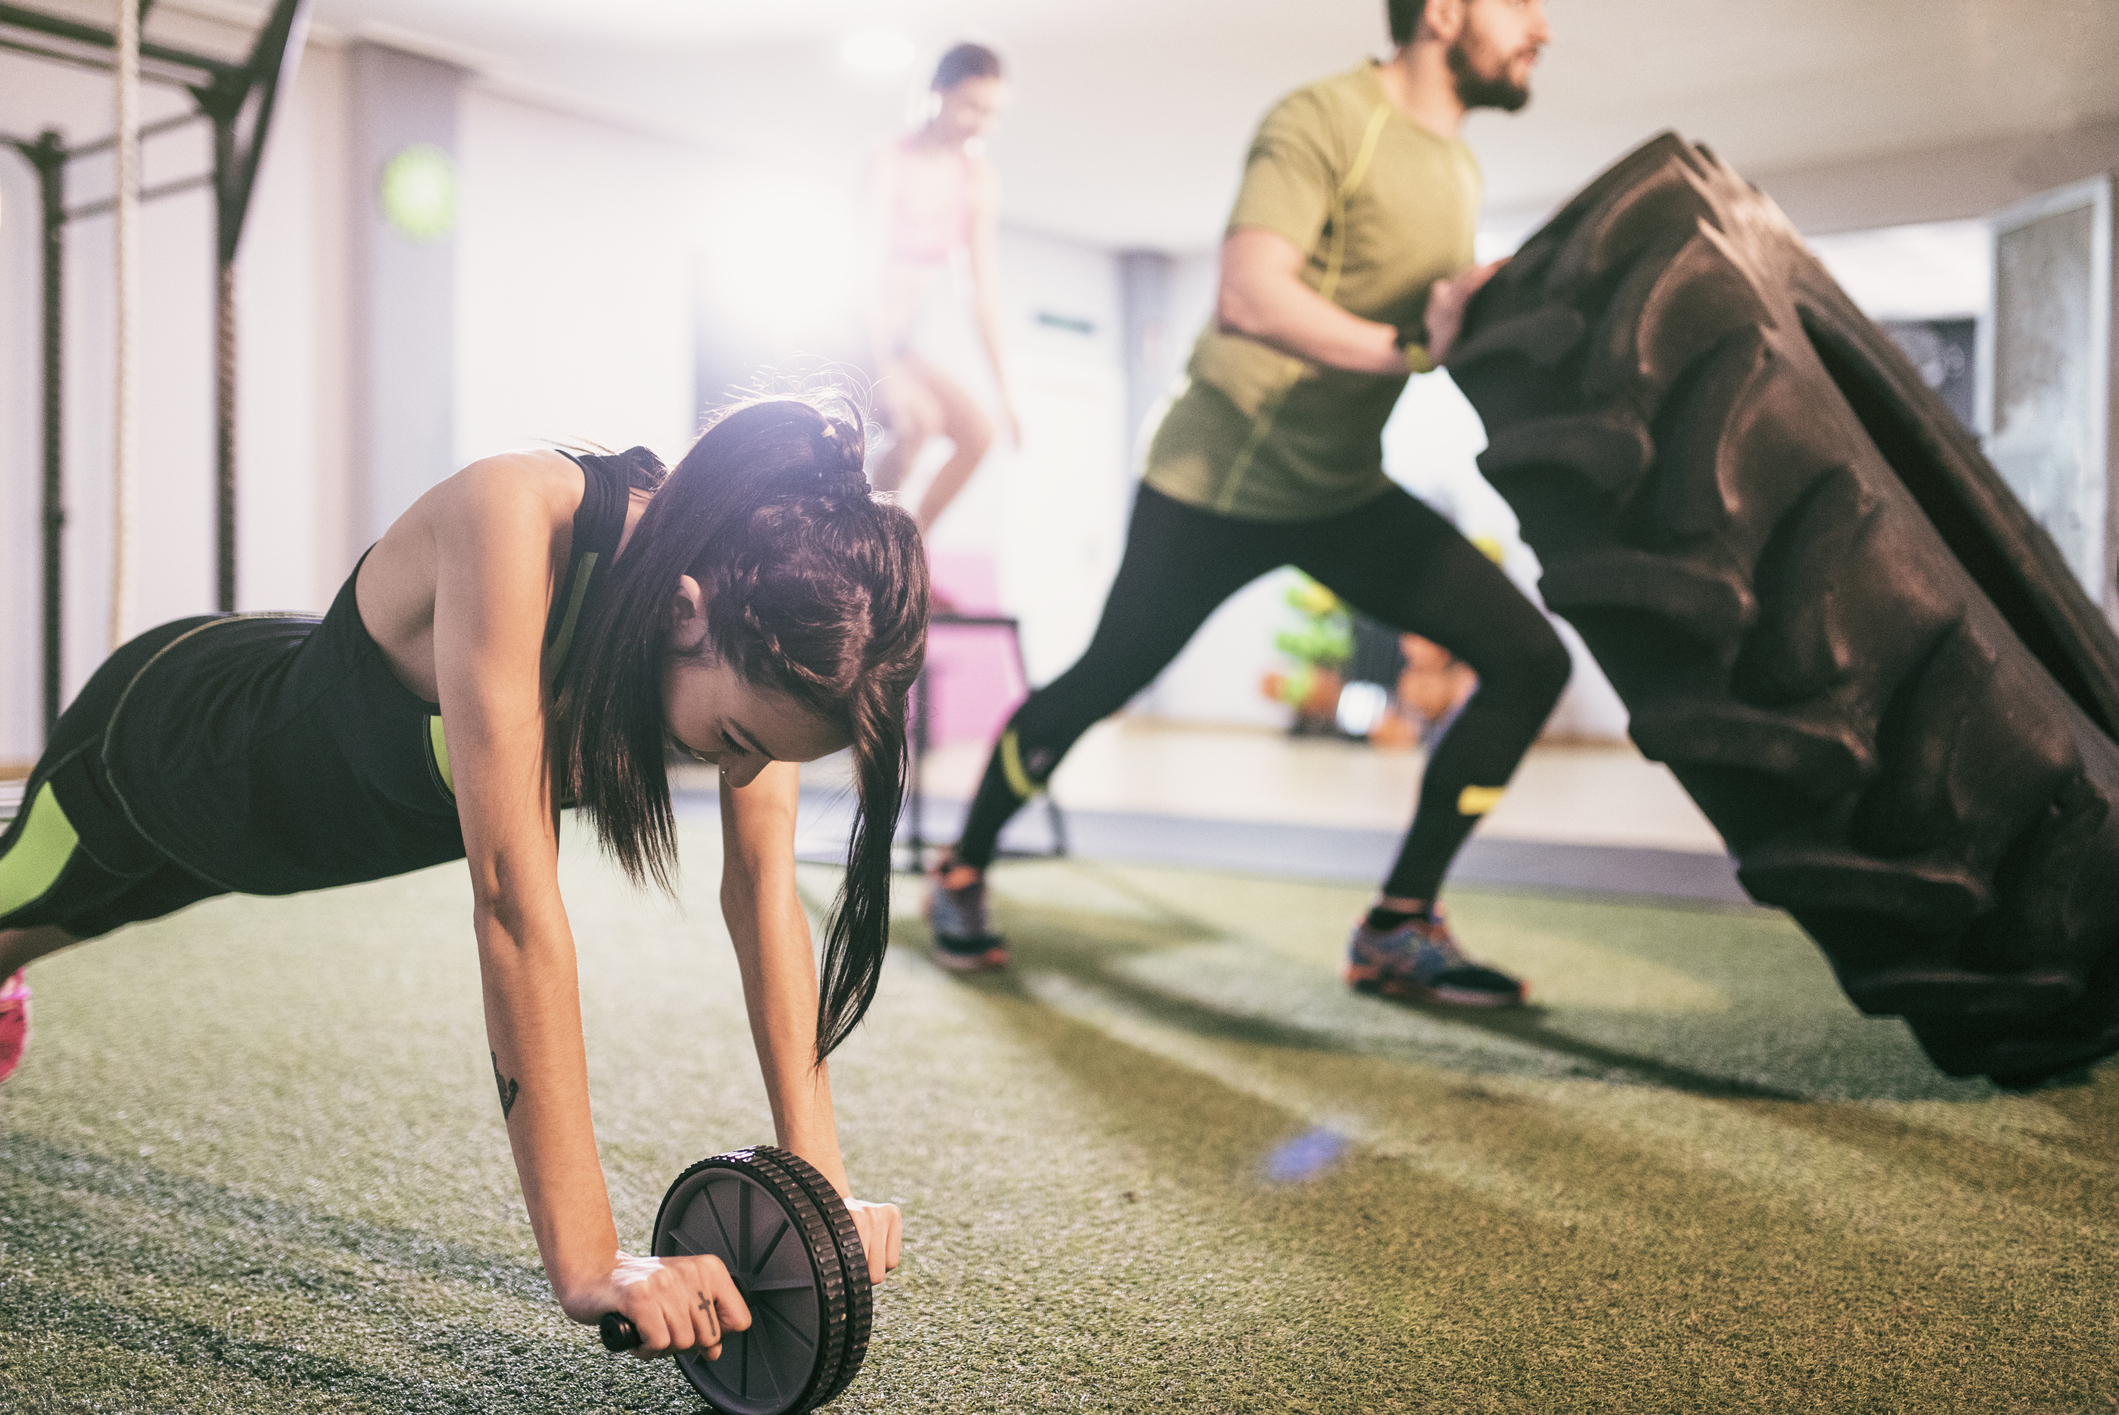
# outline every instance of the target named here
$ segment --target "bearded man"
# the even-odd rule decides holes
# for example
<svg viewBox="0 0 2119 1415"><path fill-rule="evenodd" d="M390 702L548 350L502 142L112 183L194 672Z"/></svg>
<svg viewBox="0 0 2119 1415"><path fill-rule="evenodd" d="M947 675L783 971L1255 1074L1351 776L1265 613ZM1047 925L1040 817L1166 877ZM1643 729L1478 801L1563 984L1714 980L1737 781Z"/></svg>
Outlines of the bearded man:
<svg viewBox="0 0 2119 1415"><path fill-rule="evenodd" d="M984 876L1003 824L1045 781L1084 730L1124 705L1172 661L1211 611L1255 577L1293 563L1374 619L1438 643L1477 671L1479 687L1432 752L1409 834L1373 906L1353 927L1345 976L1355 988L1452 1006L1507 1007L1525 999L1524 983L1461 952L1434 903L1445 873L1473 826L1494 804L1564 688L1571 659L1542 613L1448 522L1385 476L1380 434L1411 373L1432 371L1446 356L1469 300L1493 268L1471 268L1481 177L1459 130L1473 108L1521 109L1534 65L1551 35L1541 0L1388 0L1394 55L1297 89L1268 112L1252 144L1223 247L1216 319L1200 334L1183 383L1153 439L1122 562L1091 645L1072 669L1028 698L997 742L959 843L939 859L928 891L937 962L963 971L1004 965L1008 955L986 920Z"/></svg>

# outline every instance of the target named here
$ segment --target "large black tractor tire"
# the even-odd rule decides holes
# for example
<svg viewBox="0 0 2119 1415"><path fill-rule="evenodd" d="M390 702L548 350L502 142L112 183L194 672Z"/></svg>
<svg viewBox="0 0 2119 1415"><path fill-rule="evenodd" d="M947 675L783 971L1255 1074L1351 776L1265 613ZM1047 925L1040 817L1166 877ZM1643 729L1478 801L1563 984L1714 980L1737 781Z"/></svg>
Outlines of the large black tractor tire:
<svg viewBox="0 0 2119 1415"><path fill-rule="evenodd" d="M1634 741L1673 771L1725 838L1755 899L1787 909L1821 946L1851 999L1867 1013L1903 1015L1940 1069L2025 1086L2119 1049L2119 644L2054 547L1888 337L1860 314L1810 254L1774 204L1706 150L1665 134L1621 161L1539 231L1475 300L1449 368L1489 430L1481 470L1512 505L1543 564L1543 598L1576 626L1630 709Z"/></svg>

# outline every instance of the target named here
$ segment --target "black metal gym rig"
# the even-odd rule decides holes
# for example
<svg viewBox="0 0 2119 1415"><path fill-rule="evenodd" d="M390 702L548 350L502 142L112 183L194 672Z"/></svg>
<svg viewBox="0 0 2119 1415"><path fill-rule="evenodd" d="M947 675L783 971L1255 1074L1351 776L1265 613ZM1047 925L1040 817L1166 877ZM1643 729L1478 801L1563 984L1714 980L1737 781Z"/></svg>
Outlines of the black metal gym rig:
<svg viewBox="0 0 2119 1415"><path fill-rule="evenodd" d="M209 186L214 194L216 267L215 402L217 608L233 612L236 592L235 259L258 168L278 98L291 81L305 34L309 0L278 0L241 61L215 57L144 39L139 46L140 80L187 91L194 111L142 125L141 139L202 120L213 125L213 169L140 191L142 201ZM42 410L43 721L47 738L58 717L61 687L62 533L66 518L62 472L63 238L68 223L110 211L115 197L70 208L64 203L67 164L116 146L115 134L68 147L58 130L48 129L34 138L0 132L0 145L18 151L37 172L42 218ZM0 3L0 49L73 67L112 71L117 40L110 31L18 5ZM154 0L139 0L143 26Z"/></svg>

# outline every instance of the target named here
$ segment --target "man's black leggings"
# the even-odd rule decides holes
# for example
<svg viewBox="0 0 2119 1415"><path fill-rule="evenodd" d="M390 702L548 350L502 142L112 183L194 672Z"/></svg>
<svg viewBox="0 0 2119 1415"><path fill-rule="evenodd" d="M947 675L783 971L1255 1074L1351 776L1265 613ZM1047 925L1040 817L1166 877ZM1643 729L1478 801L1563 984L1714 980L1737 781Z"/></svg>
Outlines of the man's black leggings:
<svg viewBox="0 0 2119 1415"><path fill-rule="evenodd" d="M1079 662L1020 706L994 750L955 853L959 861L982 868L991 862L1001 829L1090 726L1121 708L1172 661L1212 611L1248 582L1285 564L1294 564L1373 619L1428 638L1467 662L1479 675L1479 687L1428 761L1414 822L1382 892L1431 902L1456 851L1506 783L1555 704L1571 670L1568 651L1543 616L1491 561L1436 512L1395 486L1353 510L1324 520L1288 523L1241 520L1185 505L1144 485L1139 490L1123 559L1092 641Z"/></svg>

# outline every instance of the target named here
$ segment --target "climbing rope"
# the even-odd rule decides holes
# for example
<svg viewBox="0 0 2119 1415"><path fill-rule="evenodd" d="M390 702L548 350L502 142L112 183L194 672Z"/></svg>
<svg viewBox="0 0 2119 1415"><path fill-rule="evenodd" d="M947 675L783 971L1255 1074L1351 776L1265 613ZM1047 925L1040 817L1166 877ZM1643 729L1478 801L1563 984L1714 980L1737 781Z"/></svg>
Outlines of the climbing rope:
<svg viewBox="0 0 2119 1415"><path fill-rule="evenodd" d="M113 406L112 559L110 611L110 644L114 651L125 639L130 551L130 503L136 447L135 341L139 291L138 231L139 155L139 70L140 12L138 0L116 0L116 62L114 68L115 147L114 152L114 371Z"/></svg>

